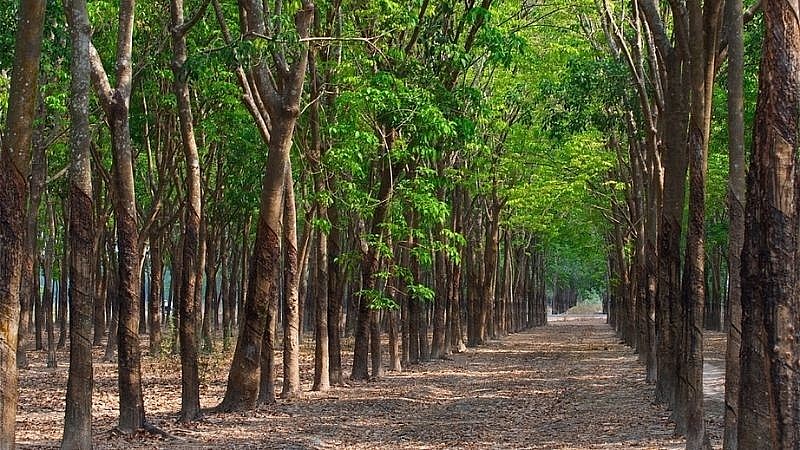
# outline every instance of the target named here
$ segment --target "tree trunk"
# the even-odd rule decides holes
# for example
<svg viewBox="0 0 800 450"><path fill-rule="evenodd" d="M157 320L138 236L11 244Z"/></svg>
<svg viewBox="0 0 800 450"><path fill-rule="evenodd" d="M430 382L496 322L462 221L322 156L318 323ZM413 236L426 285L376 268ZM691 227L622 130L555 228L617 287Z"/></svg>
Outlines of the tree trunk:
<svg viewBox="0 0 800 450"><path fill-rule="evenodd" d="M268 310L278 293L276 283L279 270L281 225L285 171L290 170L289 157L296 120L300 113L299 106L303 88L307 63L307 44L303 44L289 70L273 75L266 64L257 64L252 69L260 96L265 102L267 111L250 111L255 121L263 118L263 113L268 113L271 121L271 128L268 135L269 149L261 193L259 215L243 318L229 374L225 397L217 409L224 410L252 409L256 406L261 378L261 355ZM242 31L265 34L266 30L264 4L255 0L240 0L242 20L247 29ZM307 0L303 0L301 8L295 16L295 26L300 38L308 38L315 7ZM280 79L278 92L273 83L276 75ZM219 10L219 4L215 2L215 10ZM283 55L272 55L281 60Z"/></svg>
<svg viewBox="0 0 800 450"><path fill-rule="evenodd" d="M161 342L162 338L161 325L161 306L163 299L163 257L161 247L161 237L154 237L151 242L150 253L150 292L149 315L149 330L150 336L149 352L151 356L159 356L161 353Z"/></svg>
<svg viewBox="0 0 800 450"><path fill-rule="evenodd" d="M285 253L284 281L285 295L283 329L283 370L284 374L281 398L293 398L301 395L299 357L300 359L300 342L299 329L300 325L299 306L299 282L297 236L297 228L296 205L294 190L294 185L291 168L287 167L285 178L284 219L284 243ZM323 374L328 375L327 366ZM327 340L327 328L324 336Z"/></svg>
<svg viewBox="0 0 800 450"><path fill-rule="evenodd" d="M797 371L797 360L800 350L797 338L798 308L797 287L798 231L797 197L800 186L797 174L798 110L800 75L800 25L797 13L800 5L794 0L789 2L767 2L763 5L765 21L765 34L759 80L760 87L756 112L753 153L747 183L747 207L744 246L742 257L742 330L740 402L738 429L739 448L748 449L760 448L793 449L800 447L800 378Z"/></svg>
<svg viewBox="0 0 800 450"><path fill-rule="evenodd" d="M197 271L200 248L200 228L202 201L199 159L194 130L194 126L188 82L184 69L188 56L185 34L188 30L184 21L184 0L172 0L170 4L171 33L173 53L171 64L174 77L173 92L177 100L179 124L183 151L186 167L186 207L182 237L183 245L181 261L181 283L179 300L180 316L179 326L181 363L181 380L182 392L180 420L186 422L198 419L201 415L199 398L198 341L196 336L198 308L197 295L199 289Z"/></svg>
<svg viewBox="0 0 800 450"><path fill-rule="evenodd" d="M108 233L108 239L106 243L106 251L109 256L108 260L109 266L106 274L107 278L105 296L106 309L109 313L108 324L108 334L104 356L104 362L114 362L118 339L119 317L119 270L116 255L112 253L117 241L111 237L117 233Z"/></svg>
<svg viewBox="0 0 800 450"><path fill-rule="evenodd" d="M68 304L68 284L71 279L71 271L69 262L71 249L69 245L69 225L68 221L69 207L66 202L63 202L64 222L64 230L61 266L61 276L59 281L58 298L58 310L59 336L57 345L57 349L62 349L66 346L67 330Z"/></svg>
<svg viewBox="0 0 800 450"><path fill-rule="evenodd" d="M46 364L48 368L53 368L57 367L54 330L54 326L53 307L55 298L54 293L54 281L53 276L55 235L56 237L55 216L52 200L48 199L47 206L47 214L48 236L45 243L44 266L44 289L42 301L43 308L42 308L47 339L46 352Z"/></svg>
<svg viewBox="0 0 800 450"><path fill-rule="evenodd" d="M276 278L271 286L274 292L270 292L266 314L266 324L264 333L262 337L262 348L260 356L260 367L259 390L257 400L257 405L269 405L276 402L275 383L276 383L275 362L275 354L277 350L277 338L278 302L280 288L276 272Z"/></svg>
<svg viewBox="0 0 800 450"><path fill-rule="evenodd" d="M679 319L682 315L680 303L680 279L681 257L680 252L685 192L685 181L688 164L686 153L683 149L686 141L688 92L682 85L685 70L677 55L673 55L671 60L666 64L667 76L665 119L665 148L663 156L664 176L663 203L661 214L658 252L659 256L658 301L656 307L656 337L658 348L658 360L656 388L656 402L673 405L677 381L676 376L676 347L679 334L677 328Z"/></svg>
<svg viewBox="0 0 800 450"><path fill-rule="evenodd" d="M442 359L445 355L445 342L446 312L448 301L445 257L443 251L437 251L435 257L435 268L436 274L434 282L436 295L434 301L433 335L431 349L431 359Z"/></svg>
<svg viewBox="0 0 800 450"><path fill-rule="evenodd" d="M109 266L109 259L104 247L107 237L105 234L105 226L95 223L95 229L93 232L97 234L94 239L93 254L96 258L95 272L93 274L94 289L93 306L93 346L100 347L106 332L106 294Z"/></svg>
<svg viewBox="0 0 800 450"><path fill-rule="evenodd" d="M389 355L389 370L395 372L401 372L402 368L401 355L402 357L401 346L401 337L398 328L398 310L390 310L387 312L388 318Z"/></svg>
<svg viewBox="0 0 800 450"><path fill-rule="evenodd" d="M236 244L232 242L233 259L228 271L229 287L227 295L223 299L223 349L227 351L230 347L230 341L233 335L233 329L235 322L235 316L238 293L238 285L236 276L239 270L242 258L241 252L237 251Z"/></svg>
<svg viewBox="0 0 800 450"><path fill-rule="evenodd" d="M497 283L497 275L499 248L499 218L501 207L495 193L493 192L488 209L489 215L487 222L485 240L485 248L483 264L484 274L484 282L482 288L482 302L483 306L481 311L484 333L482 340L488 338L493 339L497 338L495 327L494 314L494 307Z"/></svg>
<svg viewBox="0 0 800 450"><path fill-rule="evenodd" d="M744 238L745 206L746 185L745 180L744 125L744 56L742 0L727 0L726 4L728 51L728 138L729 160L728 202L729 214L728 263L729 289L726 322L727 331L725 381L725 408L723 449L728 450L737 450L739 446L737 437L739 402L740 370L739 358L741 343L742 302L741 295L741 256Z"/></svg>
<svg viewBox="0 0 800 450"><path fill-rule="evenodd" d="M92 415L93 372L92 349L92 324L94 312L93 295L95 288L93 281L95 240L94 205L90 152L91 137L89 115L90 74L89 51L91 29L88 16L86 0L71 0L67 13L72 45L70 118L71 122L71 150L69 190L69 216L68 237L70 249L70 354L70 359L66 398L64 432L61 448L65 450L88 450L92 448L92 435L91 431Z"/></svg>
<svg viewBox="0 0 800 450"><path fill-rule="evenodd" d="M331 226L331 231L327 238L328 250L327 262L318 260L319 266L326 265L328 273L328 284L327 288L328 296L327 318L328 326L329 370L330 383L335 386L340 386L344 384L341 353L341 328L343 293L343 269L337 260L341 253L340 247L341 237L340 225L338 223L338 212L337 208L331 208L329 219ZM317 290L318 296L321 291ZM323 277L318 274L318 278Z"/></svg>
<svg viewBox="0 0 800 450"><path fill-rule="evenodd" d="M124 432L134 432L145 425L145 416L141 380L141 354L138 335L140 296L139 235L135 192L133 151L130 132L129 109L133 73L131 60L134 19L134 0L122 0L119 7L118 21L119 25L116 53L115 74L116 87L112 88L99 55L93 46L90 50L90 58L92 65L92 81L97 91L110 128L113 160L113 198L116 227L119 274L118 296L119 302L118 350L120 411L119 428Z"/></svg>
<svg viewBox="0 0 800 450"><path fill-rule="evenodd" d="M24 222L27 197L27 177L30 171L30 148L38 86L39 61L41 49L43 19L46 1L40 0L23 0L20 4L18 26L7 116L6 129L0 152L0 388L0 449L13 449L15 440L15 426L18 392L18 374L16 358L20 307L20 284L24 237Z"/></svg>
<svg viewBox="0 0 800 450"><path fill-rule="evenodd" d="M338 322L333 322L329 316L329 292L328 233L323 230L317 230L316 269L313 288L315 297L314 312L315 347L314 360L314 382L311 390L318 391L324 391L330 389L332 368L330 358L329 338L333 331L328 328L337 328ZM326 201L322 198L326 190L324 170L321 163L322 155L322 140L320 128L320 101L314 101L311 106L310 116L311 142L307 157L311 166L315 197L315 206L318 222L323 223L328 222L328 207ZM317 57L317 50L313 47L309 52L309 80L311 85L310 98L318 98L320 94L320 79L318 74ZM319 11L315 10L315 25L319 24ZM341 380L341 367L339 367L339 383Z"/></svg>

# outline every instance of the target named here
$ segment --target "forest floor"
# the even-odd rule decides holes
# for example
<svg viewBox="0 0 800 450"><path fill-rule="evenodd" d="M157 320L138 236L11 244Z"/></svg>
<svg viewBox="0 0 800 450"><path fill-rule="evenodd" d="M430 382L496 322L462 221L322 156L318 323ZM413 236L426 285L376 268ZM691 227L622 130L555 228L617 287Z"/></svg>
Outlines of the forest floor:
<svg viewBox="0 0 800 450"><path fill-rule="evenodd" d="M274 405L248 413L207 414L203 421L189 425L175 423L180 405L180 378L178 357L143 357L143 372L148 420L175 437L170 439L148 435L124 436L114 431L118 406L114 363L95 363L94 423L95 448L273 448L368 449L401 448L428 449L475 448L580 449L618 449L622 448L683 449L683 440L674 437L668 411L652 404L653 386L644 383L644 371L632 350L620 343L601 316L554 316L548 326L514 334L445 360L416 365L401 373L389 373L378 381L337 387L323 394L307 392L303 399L280 400ZM22 372L17 438L19 448L55 448L59 443L63 427L66 368L46 369L41 352L30 352L31 368ZM724 373L724 335L711 332L707 342L706 384L708 429L715 447L721 446L722 422L722 377ZM229 360L223 356L204 356L201 362L201 404L210 409L222 399ZM310 340L304 341L303 380L308 390L312 368ZM60 354L62 365L66 365L66 355Z"/></svg>

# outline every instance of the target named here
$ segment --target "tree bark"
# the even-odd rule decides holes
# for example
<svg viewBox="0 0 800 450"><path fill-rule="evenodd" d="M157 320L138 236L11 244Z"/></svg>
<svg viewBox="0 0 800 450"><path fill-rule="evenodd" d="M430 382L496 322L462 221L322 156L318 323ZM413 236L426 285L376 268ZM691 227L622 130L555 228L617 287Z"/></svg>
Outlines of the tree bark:
<svg viewBox="0 0 800 450"><path fill-rule="evenodd" d="M287 167L285 179L284 215L284 245L285 249L284 276L284 283L285 295L283 325L283 370L284 374L281 398L292 398L302 395L300 380L300 369L299 365L300 349L299 283L297 233L296 201L294 191L294 183L291 168ZM327 328L323 335L327 340ZM328 374L326 366L323 374ZM323 316L327 313L323 311Z"/></svg>
<svg viewBox="0 0 800 450"><path fill-rule="evenodd" d="M202 208L202 201L199 159L187 76L185 69L188 53L185 34L189 30L184 20L184 0L172 0L170 6L172 47L173 51L171 66L174 78L172 89L177 101L179 124L183 153L186 165L186 207L182 237L183 245L181 261L181 284L179 300L180 316L179 326L181 365L181 381L182 391L180 420L184 422L193 421L201 417L199 394L198 341L196 336L198 308L197 299L199 290L197 270L200 248L200 216Z"/></svg>
<svg viewBox="0 0 800 450"><path fill-rule="evenodd" d="M344 384L341 353L341 331L343 292L343 269L337 260L341 253L340 247L341 237L340 225L338 223L338 213L336 208L331 208L329 218L331 225L331 231L327 238L328 250L327 262L319 261L318 265L326 264L328 273L328 284L327 288L328 296L327 318L328 326L329 368L330 383L335 386L340 386Z"/></svg>
<svg viewBox="0 0 800 450"><path fill-rule="evenodd" d="M299 106L304 82L308 56L307 44L301 44L294 62L288 70L274 75L262 61L252 68L255 84L266 105L267 111L250 111L255 120L263 119L263 113L268 113L272 125L268 135L269 151L262 186L259 215L243 319L228 378L226 393L218 409L223 410L251 409L256 406L260 381L262 342L265 330L269 305L278 292L275 285L279 269L281 225L283 202L284 174L289 166L289 157L296 120L300 112ZM266 33L264 4L256 0L240 0L240 12L245 31L262 35ZM300 38L308 38L313 16L314 6L309 0L303 0L301 8L295 16L295 26ZM275 75L281 82L274 86Z"/></svg>
<svg viewBox="0 0 800 450"><path fill-rule="evenodd" d="M742 336L738 434L739 449L765 448L794 449L800 447L800 378L797 371L797 360L800 350L797 338L798 308L797 240L798 226L797 202L799 189L797 172L798 112L800 77L800 25L798 17L800 6L796 0L785 2L767 2L763 5L765 21L765 33L759 79L759 93L755 119L753 153L747 181L747 205L744 246L742 257Z"/></svg>
<svg viewBox="0 0 800 450"><path fill-rule="evenodd" d="M55 299L54 290L53 268L55 261L55 249L54 251L56 231L54 206L51 199L48 199L47 206L47 212L48 236L45 243L44 262L44 286L42 303L43 307L44 324L46 331L46 364L48 368L53 368L57 367L54 330L54 314L53 307Z"/></svg>
<svg viewBox="0 0 800 450"><path fill-rule="evenodd" d="M159 356L161 352L162 331L161 330L161 307L163 299L163 268L162 237L154 237L151 242L150 253L150 292L149 315L149 330L150 336L149 350L150 356Z"/></svg>
<svg viewBox="0 0 800 450"><path fill-rule="evenodd" d="M727 332L725 386L725 409L723 449L728 450L737 450L739 446L737 436L739 403L740 363L742 306L741 291L741 255L744 238L745 206L746 185L745 178L744 125L744 56L742 0L727 0L726 4L728 52L728 135L729 161L728 203L729 213L728 266L729 283L728 306L726 317Z"/></svg>
<svg viewBox="0 0 800 450"><path fill-rule="evenodd" d="M315 308L314 328L315 332L314 376L312 391L324 391L330 389L332 368L330 358L330 334L338 332L329 328L338 326L338 321L331 321L332 317L329 317L329 274L328 233L323 230L317 230L318 235L316 253L316 274L314 278ZM313 175L316 214L319 223L327 223L329 218L327 201L323 197L326 190L326 179L322 161L323 154L320 118L320 101L314 101L310 110L311 143L307 156ZM317 57L317 50L312 48L309 52L309 74L311 87L310 94L311 98L318 98L320 94L320 79L318 74ZM318 9L315 13L315 28L318 28L319 18ZM338 382L341 382L341 367L339 366Z"/></svg>
<svg viewBox="0 0 800 450"><path fill-rule="evenodd" d="M15 426L18 392L18 375L16 358L20 308L20 286L22 255L25 229L24 222L27 197L27 177L30 171L31 139L38 88L38 78L45 4L45 0L21 0L19 16L6 125L6 133L2 140L0 153L0 449L13 449L15 440Z"/></svg>
<svg viewBox="0 0 800 450"><path fill-rule="evenodd" d="M95 289L92 274L95 268L94 257L95 244L94 203L90 153L91 136L89 114L90 72L89 52L91 35L86 0L71 0L67 9L67 16L72 44L70 117L71 125L71 150L69 190L69 210L70 282L70 359L66 398L64 432L61 448L65 450L88 450L92 448L92 402L93 380L92 341L94 307L93 296Z"/></svg>

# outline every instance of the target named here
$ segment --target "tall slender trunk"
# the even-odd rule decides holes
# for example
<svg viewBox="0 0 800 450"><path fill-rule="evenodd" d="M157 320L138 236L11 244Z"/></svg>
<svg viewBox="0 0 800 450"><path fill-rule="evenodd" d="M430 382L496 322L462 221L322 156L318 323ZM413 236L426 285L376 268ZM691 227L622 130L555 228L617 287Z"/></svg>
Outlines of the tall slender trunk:
<svg viewBox="0 0 800 450"><path fill-rule="evenodd" d="M95 221L95 228L92 232L97 234L94 239L93 248L93 254L96 258L95 272L93 274L94 289L93 306L93 346L100 347L106 332L106 322L105 318L106 314L106 293L109 266L108 257L104 245L107 238L105 235L105 225L99 225ZM97 191L96 184L93 190Z"/></svg>
<svg viewBox="0 0 800 450"><path fill-rule="evenodd" d="M162 238L156 237L151 241L150 254L150 292L149 315L149 331L150 335L149 352L151 356L157 356L161 354L161 343L162 339L161 324L161 306L163 299L163 256L161 246Z"/></svg>
<svg viewBox="0 0 800 450"><path fill-rule="evenodd" d="M204 259L205 282L204 303L201 330L203 352L212 353L213 349L212 322L215 315L215 307L218 288L217 277L217 243L216 234L213 229L209 228L210 224L205 220L206 224L205 243L205 261Z"/></svg>
<svg viewBox="0 0 800 450"><path fill-rule="evenodd" d="M314 381L312 390L321 391L329 389L331 382L331 373L329 337L331 333L330 327L336 327L339 322L333 322L329 316L329 287L328 238L324 230L318 230L317 248L315 253L316 259L316 269L313 288L315 295L314 316L315 343L314 366ZM328 206L322 197L326 189L325 173L322 164L323 148L321 130L319 101L313 101L310 113L311 141L307 156L313 173L313 180L315 196L315 206L318 222L323 223L328 222ZM313 48L309 50L309 79L311 86L310 95L312 99L320 96L320 80L317 63L317 50ZM319 10L315 14L315 29L319 29Z"/></svg>
<svg viewBox="0 0 800 450"><path fill-rule="evenodd" d="M118 377L120 405L119 428L125 432L133 432L145 426L145 415L141 381L141 353L139 345L140 272L139 235L135 190L133 150L130 131L129 109L133 77L131 59L135 0L122 0L119 6L115 69L115 88L111 85L99 55L94 47L90 47L90 59L92 67L92 80L104 111L111 132L112 160L113 200L117 234L119 318L118 335Z"/></svg>
<svg viewBox="0 0 800 450"><path fill-rule="evenodd" d="M484 282L482 288L482 303L483 305L481 313L484 331L483 340L487 338L496 339L497 337L495 326L494 313L495 299L497 284L497 276L499 245L499 236L500 232L499 219L501 208L499 201L496 197L496 193L493 193L488 208L489 216L487 220L483 266L484 274Z"/></svg>
<svg viewBox="0 0 800 450"><path fill-rule="evenodd" d="M20 312L17 358L18 367L23 368L28 367L26 349L27 341L30 337L29 323L31 319L31 314L34 303L34 296L38 295L38 289L34 290L34 285L38 286L38 279L35 275L36 259L38 240L38 221L42 195L45 189L47 170L46 149L40 138L33 137L33 152L29 185L30 190L27 211L25 219L25 229L20 296L21 307Z"/></svg>
<svg viewBox="0 0 800 450"><path fill-rule="evenodd" d="M61 274L59 281L58 298L58 310L59 336L57 345L57 349L62 349L66 346L67 330L68 304L68 285L72 275L69 262L71 249L69 242L69 223L67 218L69 211L68 200L63 201L64 223L64 231L61 260L60 264Z"/></svg>
<svg viewBox="0 0 800 450"><path fill-rule="evenodd" d="M329 368L330 384L337 386L344 384L342 368L341 347L341 328L343 293L343 268L337 260L341 252L340 248L341 236L340 226L338 222L338 209L334 207L329 209L329 220L331 224L331 231L327 238L328 250L327 262L318 260L318 264L327 266L328 276L328 284L327 288L328 296L327 318L328 326Z"/></svg>
<svg viewBox="0 0 800 450"><path fill-rule="evenodd" d="M431 349L431 359L439 359L445 357L445 341L446 311L448 303L447 287L446 266L445 257L443 251L437 251L434 258L436 272L434 281L436 294L434 301L433 335Z"/></svg>
<svg viewBox="0 0 800 450"><path fill-rule="evenodd" d="M738 450L737 431L738 427L740 372L739 356L741 347L742 302L741 293L741 256L744 240L746 183L745 178L744 123L744 55L742 0L727 0L726 4L728 52L728 135L729 161L728 204L730 221L729 226L728 264L729 289L726 319L727 337L726 348L725 389L725 421L723 445L724 450Z"/></svg>
<svg viewBox="0 0 800 450"><path fill-rule="evenodd" d="M183 153L186 165L186 196L184 226L182 231L181 282L179 301L180 315L179 327L181 363L181 421L192 421L200 417L198 353L196 333L198 308L197 295L199 290L197 272L200 247L200 218L202 203L199 157L195 136L193 118L188 81L184 69L188 56L185 35L188 29L184 20L184 0L172 0L170 4L171 34L173 52L171 64L174 77L172 89L177 100L179 124Z"/></svg>
<svg viewBox="0 0 800 450"><path fill-rule="evenodd" d="M47 212L48 236L45 243L44 266L44 289L42 301L43 309L44 323L46 330L46 363L48 368L53 368L57 367L54 330L54 315L53 307L55 298L54 289L53 268L55 261L55 239L56 233L54 208L52 199L48 199L47 206Z"/></svg>
<svg viewBox="0 0 800 450"><path fill-rule="evenodd" d="M284 269L284 290L285 294L283 328L283 370L284 374L281 398L291 398L301 395L299 357L300 359L300 347L299 284L300 280L298 266L297 229L296 204L294 189L294 183L290 167L287 167L285 178L286 183L285 187L286 191L284 201L284 249L285 260ZM327 366L323 372L327 375ZM327 338L327 330L325 330L325 338Z"/></svg>
<svg viewBox="0 0 800 450"><path fill-rule="evenodd" d="M65 450L71 449L88 450L92 448L92 436L91 432L93 379L92 340L94 308L93 295L96 291L93 280L95 249L94 199L91 169L90 148L91 140L89 115L90 74L89 51L91 29L88 16L86 0L71 0L67 13L72 44L70 117L71 121L71 156L69 180L69 214L68 239L71 249L69 261L70 269L69 297L70 305L70 359L66 398L64 432L61 448Z"/></svg>
<svg viewBox="0 0 800 450"><path fill-rule="evenodd" d="M678 321L682 314L680 303L680 273L681 263L680 248L684 206L686 173L688 165L686 153L683 149L685 145L688 113L688 91L683 86L683 81L686 76L684 67L676 53L666 65L667 75L665 118L665 148L663 156L664 176L663 203L660 221L659 247L658 296L656 308L656 336L658 351L658 360L656 388L656 402L673 405L677 380L676 356L678 333Z"/></svg>

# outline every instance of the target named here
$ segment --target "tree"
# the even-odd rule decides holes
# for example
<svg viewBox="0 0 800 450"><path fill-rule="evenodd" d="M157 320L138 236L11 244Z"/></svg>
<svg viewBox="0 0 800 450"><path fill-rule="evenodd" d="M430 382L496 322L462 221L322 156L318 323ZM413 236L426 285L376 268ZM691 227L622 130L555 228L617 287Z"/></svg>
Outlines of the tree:
<svg viewBox="0 0 800 450"><path fill-rule="evenodd" d="M15 43L14 61L6 120L6 132L0 144L0 252L0 362L0 387L0 448L14 449L15 424L18 393L18 378L16 359L20 304L19 296L24 228L24 220L27 197L27 177L30 171L31 141L37 94L45 7L45 0L22 0Z"/></svg>
<svg viewBox="0 0 800 450"><path fill-rule="evenodd" d="M209 1L204 2L202 7L190 21L184 23L184 11L183 0L172 0L170 4L173 55L171 64L174 78L173 91L177 101L182 146L186 165L186 209L184 222L182 260L183 265L180 304L180 320L179 324L181 360L182 392L181 421L192 421L200 417L199 384L197 353L196 322L199 311L196 300L199 289L196 270L199 247L201 199L200 163L195 135L186 64L187 55L186 33L202 16Z"/></svg>
<svg viewBox="0 0 800 450"><path fill-rule="evenodd" d="M282 44L271 54L278 67L270 68L266 60L255 61L251 68L258 95L263 102L263 109L249 109L257 123L270 124L269 129L262 129L262 135L268 143L269 151L263 179L258 220L243 318L229 374L225 397L219 406L220 410L252 409L256 405L260 379L260 360L267 313L270 303L275 302L278 291L276 285L279 268L281 227L285 178L296 120L300 113L300 104L308 57L307 43L300 43L291 63L285 58L290 56ZM267 24L273 23L270 11L266 10L263 3L253 0L239 0L244 27L243 34L251 41L267 35ZM308 38L315 8L309 0L303 0L301 7L295 16L295 30L300 40ZM247 80L243 80L242 89L249 90ZM215 2L215 9L219 12L219 5Z"/></svg>
<svg viewBox="0 0 800 450"><path fill-rule="evenodd" d="M92 413L93 371L92 358L93 302L94 287L92 274L94 267L94 208L90 150L91 138L89 114L90 74L90 54L91 30L88 17L86 0L70 0L67 11L72 43L70 116L71 120L71 150L69 204L70 285L70 360L65 415L63 449L92 449L91 421Z"/></svg>
<svg viewBox="0 0 800 450"><path fill-rule="evenodd" d="M797 407L800 384L797 368L797 359L800 349L797 339L798 307L798 275L796 269L798 254L798 227L797 196L800 179L797 174L798 112L800 73L800 5L797 1L769 2L763 4L765 26L751 164L747 180L747 204L742 262L742 303L741 380L739 396L738 447L744 449L767 448L797 448L800 444L800 411Z"/></svg>
<svg viewBox="0 0 800 450"><path fill-rule="evenodd" d="M730 278L729 284L728 311L726 316L727 336L725 387L725 430L723 446L727 450L735 450L739 447L737 439L740 372L739 367L739 355L741 347L741 258L744 236L746 182L745 173L744 131L744 101L743 84L744 72L743 5L741 0L727 0L726 5L726 13L728 52L728 134L729 162L728 203L730 219L728 245L728 271Z"/></svg>
<svg viewBox="0 0 800 450"><path fill-rule="evenodd" d="M113 88L97 51L93 45L89 51L92 70L91 78L110 128L113 159L113 199L117 237L119 284L119 322L117 331L120 403L119 428L125 432L132 432L145 427L145 414L141 382L141 353L138 336L140 299L139 234L135 192L133 151L131 139L129 110L133 79L132 62L131 58L134 21L135 0L124 0L119 4L115 68L115 86Z"/></svg>

